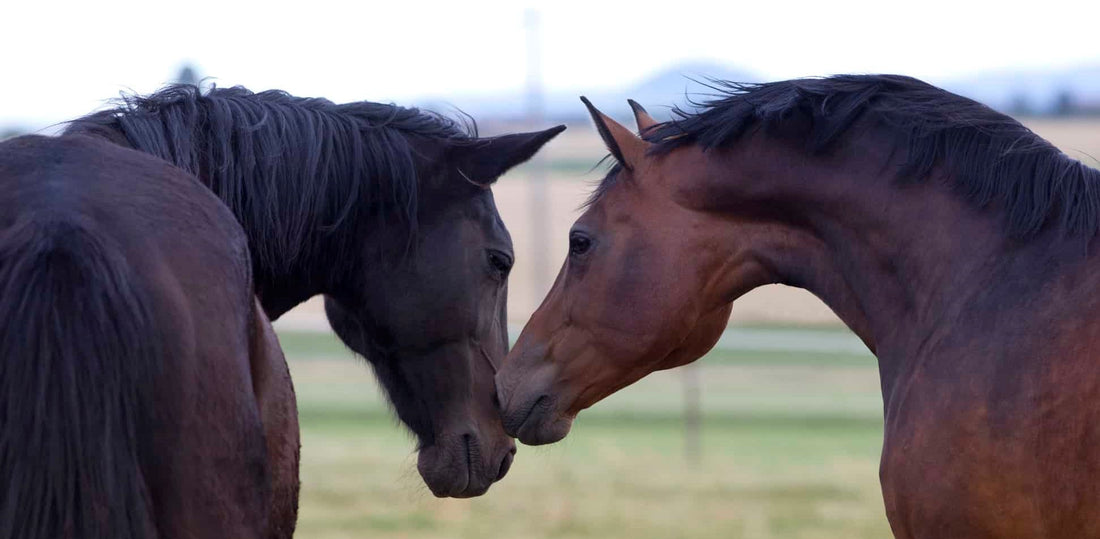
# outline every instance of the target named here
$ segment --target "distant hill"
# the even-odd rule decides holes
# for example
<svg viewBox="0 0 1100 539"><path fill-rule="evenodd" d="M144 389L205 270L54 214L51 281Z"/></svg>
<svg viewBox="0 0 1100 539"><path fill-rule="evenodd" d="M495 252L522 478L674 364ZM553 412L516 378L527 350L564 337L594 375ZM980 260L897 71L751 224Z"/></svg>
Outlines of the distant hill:
<svg viewBox="0 0 1100 539"><path fill-rule="evenodd" d="M578 99L578 95L586 95L604 112L625 122L630 121L631 115L625 99L633 98L645 106L653 116L660 120L668 119L673 106L689 107L688 98L704 102L714 91L705 85L708 79L744 82L761 82L768 79L758 74L716 61L691 61L669 66L615 90L579 89L549 92L544 97L547 123L588 124L587 114ZM960 78L928 81L951 91L973 98L994 108L1016 116L1084 113L1100 114L1100 60L1096 63L1067 68L990 71ZM493 94L471 95L437 95L402 101L447 114L452 113L455 107L471 115L487 127L486 133L515 128L526 118L526 99L522 90ZM21 126L0 123L0 138L19 132ZM180 79L200 80L194 70L185 66L180 73Z"/></svg>
<svg viewBox="0 0 1100 539"><path fill-rule="evenodd" d="M974 99L1004 112L1015 114L1052 114L1065 112L1058 109L1067 104L1062 101L1068 97L1073 107L1093 110L1100 109L1100 64L1058 69L1041 69L991 72L954 80L945 81L940 85L949 90Z"/></svg>
<svg viewBox="0 0 1100 539"><path fill-rule="evenodd" d="M647 108L648 112L659 120L669 119L673 105L691 109L690 100L696 102L705 101L715 94L714 90L706 85L712 80L747 82L756 82L761 80L760 75L719 64L706 62L691 62L677 65L663 70L621 91L603 93L588 97L605 113L623 116L632 116L626 101L630 97Z"/></svg>
<svg viewBox="0 0 1100 539"><path fill-rule="evenodd" d="M1038 69L981 73L965 78L927 81L951 91L973 98L994 108L1015 115L1042 115L1080 111L1100 111L1100 64L1061 69ZM544 97L547 121L574 123L586 121L587 115L577 97L586 94L603 112L620 119L630 119L630 112L625 99L633 98L645 106L653 116L660 120L669 118L672 105L689 106L687 99L704 100L714 91L705 85L708 79L753 82L765 80L760 75L721 63L698 61L673 65L617 90L586 91L582 90L551 92ZM522 120L526 114L526 100L521 91L505 94L421 99L419 105L443 112L453 105L485 122L512 122Z"/></svg>
<svg viewBox="0 0 1100 539"><path fill-rule="evenodd" d="M629 97L643 104L657 119L668 119L672 105L687 105L685 97L704 98L713 91L691 79L705 82L707 78L744 81L757 81L759 76L746 71L711 62L690 62L669 67L619 90L606 90L588 91L582 90L550 92L545 95L545 113L548 121L571 123L585 121L587 113L579 100L579 95L586 95L601 111L618 118L629 118L632 114L626 101ZM480 120L520 120L526 116L526 99L521 92L497 95L453 96L446 98L427 98L416 101L419 106L446 113L450 107L456 107Z"/></svg>

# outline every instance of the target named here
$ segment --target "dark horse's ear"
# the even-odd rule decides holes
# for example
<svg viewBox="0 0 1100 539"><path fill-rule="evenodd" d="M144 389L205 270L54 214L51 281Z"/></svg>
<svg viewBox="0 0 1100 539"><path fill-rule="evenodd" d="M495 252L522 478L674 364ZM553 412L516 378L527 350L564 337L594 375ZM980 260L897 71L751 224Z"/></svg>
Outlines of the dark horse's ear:
<svg viewBox="0 0 1100 539"><path fill-rule="evenodd" d="M469 181L478 185L486 186L492 184L506 171L528 160L545 144L567 128L564 124L543 131L527 133L510 134L494 137L478 139L470 144L457 145L452 148L451 155L460 173Z"/></svg>
<svg viewBox="0 0 1100 539"><path fill-rule="evenodd" d="M629 170L633 170L637 164L641 162L650 145L625 127L596 109L585 96L580 97L590 113L600 135L608 149L616 160L624 167Z"/></svg>

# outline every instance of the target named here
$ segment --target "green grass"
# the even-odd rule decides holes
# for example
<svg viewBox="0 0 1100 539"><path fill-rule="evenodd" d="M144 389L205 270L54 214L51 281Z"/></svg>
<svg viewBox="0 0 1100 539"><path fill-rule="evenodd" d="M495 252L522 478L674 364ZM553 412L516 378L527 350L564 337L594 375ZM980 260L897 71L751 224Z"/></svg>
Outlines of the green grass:
<svg viewBox="0 0 1100 539"><path fill-rule="evenodd" d="M368 368L328 335L283 332L280 336L290 361L299 398L303 437L302 490L299 536L311 538L368 537L435 538L673 538L677 537L836 538L889 537L876 476L882 432L877 372L873 359L832 354L726 353L703 359L698 373L703 385L702 459L691 463L684 456L681 371L657 373L582 413L569 437L559 444L539 448L521 447L510 474L483 497L471 500L437 500L429 494L416 473L412 439L393 420Z"/></svg>
<svg viewBox="0 0 1100 539"><path fill-rule="evenodd" d="M296 331L278 331L280 344L287 358L294 361L307 361L316 359L339 358L350 358L351 354L339 339L332 332Z"/></svg>
<svg viewBox="0 0 1100 539"><path fill-rule="evenodd" d="M736 365L756 364L769 366L786 365L869 366L874 362L866 355L827 353L797 353L766 351L738 351L714 350L702 360L707 365L723 364ZM348 350L331 332L294 331L280 331L280 342L287 357L299 361L350 357ZM798 326L799 329L826 330L840 332L847 330L830 326ZM744 327L764 329L782 329L785 327L772 324L762 324Z"/></svg>

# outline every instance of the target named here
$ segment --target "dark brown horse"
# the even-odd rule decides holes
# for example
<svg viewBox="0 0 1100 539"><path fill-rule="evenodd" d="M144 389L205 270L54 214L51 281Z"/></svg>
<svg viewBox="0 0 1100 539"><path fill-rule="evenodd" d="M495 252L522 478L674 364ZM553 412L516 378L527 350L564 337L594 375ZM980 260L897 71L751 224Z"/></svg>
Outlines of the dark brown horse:
<svg viewBox="0 0 1100 539"><path fill-rule="evenodd" d="M273 92L254 94L242 89L216 90L202 96L194 87L177 87L74 122L66 136L55 139L34 137L5 142L1 150L0 299L4 319L0 414L0 537L139 537L212 536L236 537L287 536L293 531L297 497L297 421L287 369L268 321L314 294L325 294L330 319L343 340L371 361L398 414L420 439L420 473L437 496L477 496L506 473L516 449L501 427L494 403L493 367L508 349L505 323L506 279L512 260L510 239L495 209L489 186L507 169L525 160L562 129L484 139L444 118L412 109L366 102L342 105ZM167 160L174 166L120 147L128 146Z"/></svg>
<svg viewBox="0 0 1100 539"><path fill-rule="evenodd" d="M189 174L158 159L88 137L23 137L0 143L0 403L0 538L288 537L293 528L297 478L297 422L285 362L264 315L253 299L246 235L227 208Z"/></svg>
<svg viewBox="0 0 1100 539"><path fill-rule="evenodd" d="M843 76L728 87L728 96L659 126L636 106L642 138L589 107L602 136L617 162L571 231L568 258L551 292L527 325L497 378L506 429L528 443L549 443L565 437L576 413L651 372L692 362L708 350L725 327L733 299L758 286L775 282L806 288L824 300L878 356L885 412L885 437L880 474L888 518L897 537L1100 537L1100 278L1095 240L1100 222L1100 173L1071 159L1015 121L984 106L910 78L894 76Z"/></svg>

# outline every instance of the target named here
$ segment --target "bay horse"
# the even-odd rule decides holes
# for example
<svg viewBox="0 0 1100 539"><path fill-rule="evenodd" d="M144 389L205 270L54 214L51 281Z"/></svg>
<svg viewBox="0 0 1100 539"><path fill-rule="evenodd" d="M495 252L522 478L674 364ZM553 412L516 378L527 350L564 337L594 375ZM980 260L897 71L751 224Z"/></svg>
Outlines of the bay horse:
<svg viewBox="0 0 1100 539"><path fill-rule="evenodd" d="M635 104L641 137L586 104L616 164L598 187L569 235L569 254L551 291L527 324L496 378L505 428L527 444L551 443L565 437L576 413L651 372L692 362L711 348L725 328L734 300L757 286L778 283L805 288L824 300L878 357L884 408L884 438L880 475L886 513L896 538L1100 537L1100 273L1096 237L1100 221L1100 172L1070 158L1016 121L975 102L905 76L868 75L717 86L726 93L693 113L678 111L674 121L658 124Z"/></svg>
<svg viewBox="0 0 1100 539"><path fill-rule="evenodd" d="M290 536L296 518L298 434L292 384L269 321L313 295L325 294L328 318L343 341L370 361L398 416L418 437L418 468L434 495L464 497L479 495L507 472L516 449L496 414L493 375L507 348L505 307L512 243L492 201L491 185L503 172L527 159L564 128L487 138L445 117L393 105L365 102L345 104L235 88L200 92L194 86L176 86L73 122L61 138L26 137L3 143L0 171L9 221L0 220L0 287L5 320L0 435L0 483L8 489L0 500L0 529L24 537L89 537L198 536ZM81 372L78 337L93 331L103 335L102 360ZM78 384L72 373L95 374L96 367L118 378L114 385ZM67 302L103 288L103 300L86 313ZM200 210L223 216L215 233L188 218ZM74 262L84 253L100 254L99 266L84 267ZM115 447L103 438L120 430L127 437ZM63 453L52 457L35 450L46 445ZM101 427L78 436L83 421ZM84 404L87 399L104 401L100 409ZM66 286L64 275L84 279ZM87 470L86 483L73 470Z"/></svg>

